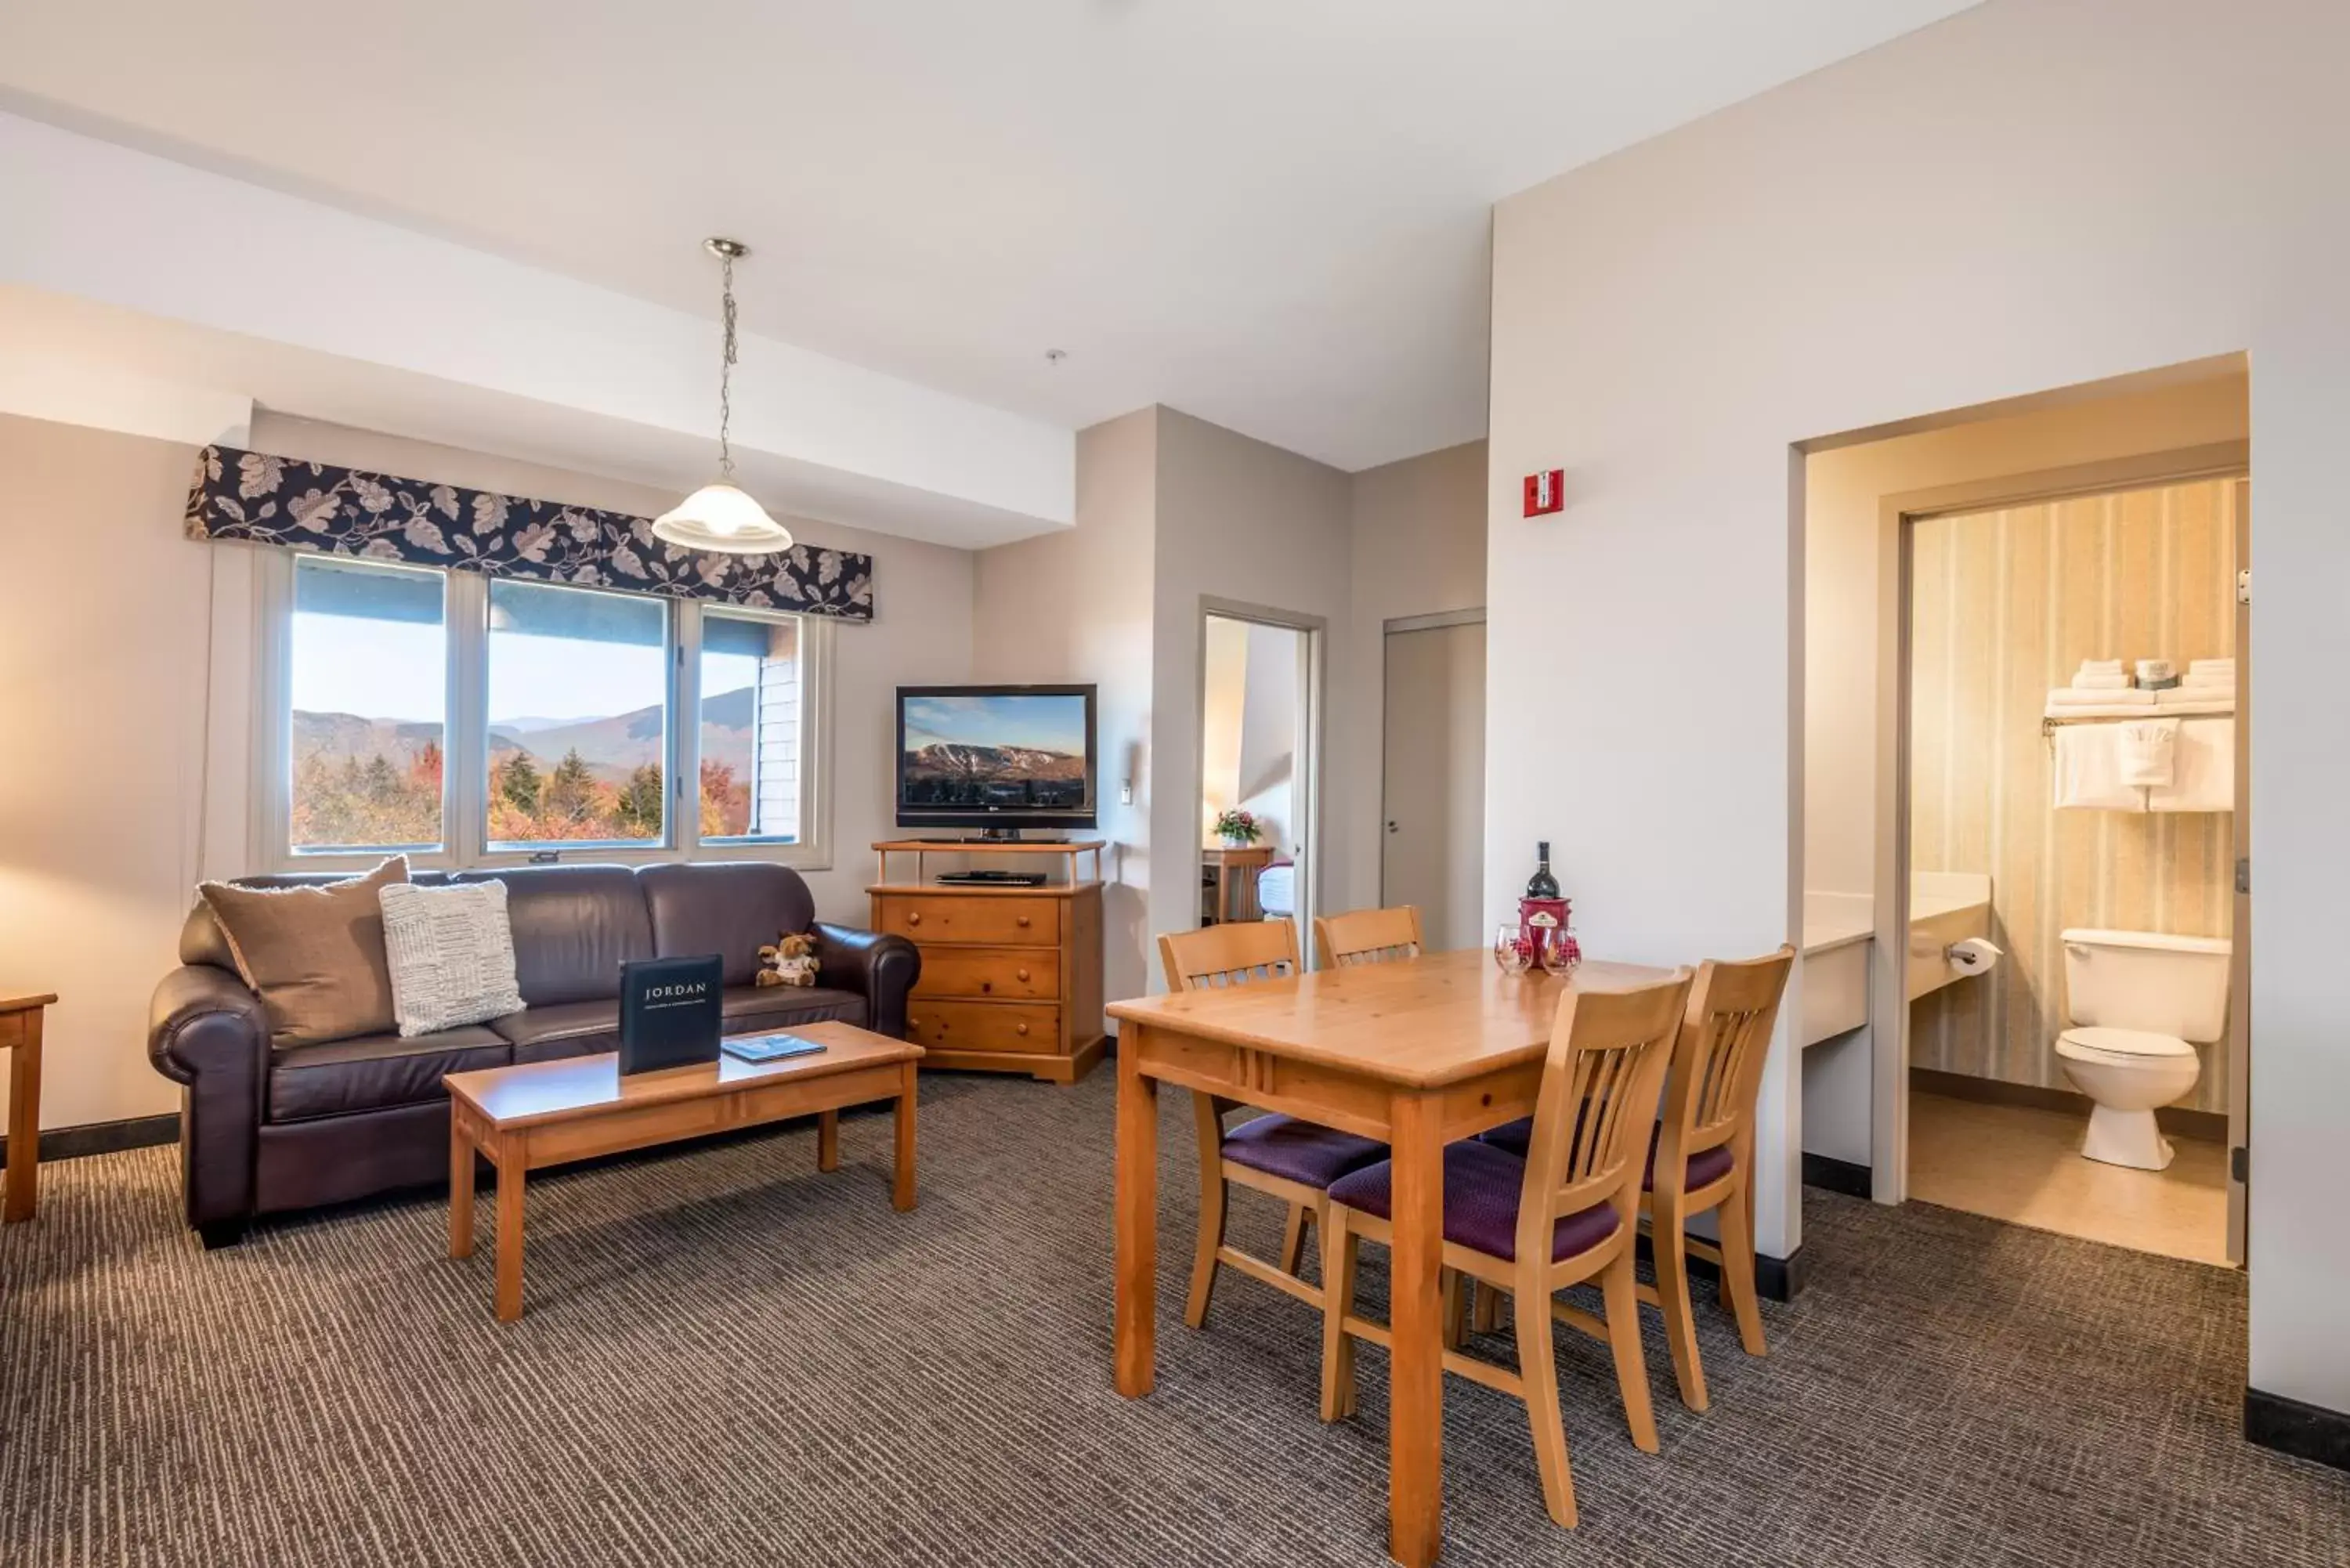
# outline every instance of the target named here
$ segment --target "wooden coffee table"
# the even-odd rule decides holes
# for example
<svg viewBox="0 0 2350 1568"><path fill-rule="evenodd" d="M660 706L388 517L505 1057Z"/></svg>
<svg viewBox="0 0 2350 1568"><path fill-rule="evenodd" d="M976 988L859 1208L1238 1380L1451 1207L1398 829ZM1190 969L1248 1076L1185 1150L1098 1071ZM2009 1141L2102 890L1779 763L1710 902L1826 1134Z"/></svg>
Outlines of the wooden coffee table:
<svg viewBox="0 0 2350 1568"><path fill-rule="evenodd" d="M818 1116L818 1169L831 1172L838 1164L837 1111L842 1107L889 1099L896 1101L893 1207L903 1212L915 1207L917 1066L922 1047L846 1024L826 1022L788 1030L828 1047L821 1054L756 1065L723 1055L717 1063L621 1077L613 1054L457 1073L444 1078L452 1102L449 1256L467 1258L473 1250L475 1153L487 1158L498 1171L494 1315L508 1323L522 1316L525 1173L532 1169L816 1113Z"/></svg>

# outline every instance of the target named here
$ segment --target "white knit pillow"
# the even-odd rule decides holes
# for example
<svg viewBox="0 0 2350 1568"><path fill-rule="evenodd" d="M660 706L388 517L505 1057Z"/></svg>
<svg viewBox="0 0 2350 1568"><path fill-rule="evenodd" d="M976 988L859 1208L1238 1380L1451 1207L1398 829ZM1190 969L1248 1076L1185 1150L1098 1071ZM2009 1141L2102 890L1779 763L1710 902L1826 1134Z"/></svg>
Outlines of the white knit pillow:
<svg viewBox="0 0 2350 1568"><path fill-rule="evenodd" d="M385 942L399 1033L408 1038L522 1011L504 883L494 881L439 888L406 885L386 886L381 901Z"/></svg>

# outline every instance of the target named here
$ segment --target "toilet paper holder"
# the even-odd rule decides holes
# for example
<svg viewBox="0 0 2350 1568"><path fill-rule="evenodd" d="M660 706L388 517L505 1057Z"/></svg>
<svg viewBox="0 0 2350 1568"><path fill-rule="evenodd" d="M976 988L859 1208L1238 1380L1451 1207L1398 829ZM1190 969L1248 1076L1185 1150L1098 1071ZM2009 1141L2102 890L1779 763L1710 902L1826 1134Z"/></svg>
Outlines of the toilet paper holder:
<svg viewBox="0 0 2350 1568"><path fill-rule="evenodd" d="M1942 956L1949 967L1959 975L1969 976L1985 973L1996 966L2004 956L2003 950L1985 938L1967 938L1945 946Z"/></svg>

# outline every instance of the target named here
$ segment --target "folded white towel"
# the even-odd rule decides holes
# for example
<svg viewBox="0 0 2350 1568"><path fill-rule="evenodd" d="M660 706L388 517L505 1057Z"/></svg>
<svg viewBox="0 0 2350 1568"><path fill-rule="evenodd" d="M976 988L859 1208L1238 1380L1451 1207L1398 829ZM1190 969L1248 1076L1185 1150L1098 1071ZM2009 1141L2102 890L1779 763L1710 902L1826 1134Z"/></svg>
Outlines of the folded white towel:
<svg viewBox="0 0 2350 1568"><path fill-rule="evenodd" d="M2126 721L2117 724L2120 781L2126 785L2145 787L2168 787L2173 784L2175 750L2181 720L2171 718Z"/></svg>
<svg viewBox="0 0 2350 1568"><path fill-rule="evenodd" d="M2232 688L2222 689L2178 687L2152 692L2158 707L2166 711L2178 711L2189 713L2226 713L2234 711L2235 695Z"/></svg>
<svg viewBox="0 0 2350 1568"><path fill-rule="evenodd" d="M2130 688L2133 684L2131 677L2124 672L2093 673L2084 672L2076 675L2071 684L2075 690L2119 690Z"/></svg>
<svg viewBox="0 0 2350 1568"><path fill-rule="evenodd" d="M2130 687L2094 689L2061 687L2050 690L2047 701L2052 708L2079 706L2152 706L2160 693Z"/></svg>
<svg viewBox="0 0 2350 1568"><path fill-rule="evenodd" d="M2191 662L2182 678L2183 683L2189 684L2202 683L2232 685L2236 680L2236 669L2233 659L2220 660L2199 660Z"/></svg>
<svg viewBox="0 0 2350 1568"><path fill-rule="evenodd" d="M2235 808L2235 722L2231 717L2186 719L2181 722L2174 756L2173 780L2168 786L2149 789L2147 809L2159 812L2230 812Z"/></svg>
<svg viewBox="0 0 2350 1568"><path fill-rule="evenodd" d="M2087 809L2145 812L2147 790L2124 784L2121 774L2118 723L2080 723L2056 729L2053 773L2054 804L2058 809Z"/></svg>

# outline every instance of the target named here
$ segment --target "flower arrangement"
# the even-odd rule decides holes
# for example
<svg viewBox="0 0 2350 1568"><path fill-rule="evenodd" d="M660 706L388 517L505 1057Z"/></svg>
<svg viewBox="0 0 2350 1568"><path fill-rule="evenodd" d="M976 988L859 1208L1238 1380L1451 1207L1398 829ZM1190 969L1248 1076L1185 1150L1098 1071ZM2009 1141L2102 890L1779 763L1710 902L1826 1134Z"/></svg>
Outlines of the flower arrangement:
<svg viewBox="0 0 2350 1568"><path fill-rule="evenodd" d="M1252 813L1232 807L1222 812L1215 820L1215 831L1228 844L1237 846L1254 844L1263 835Z"/></svg>

